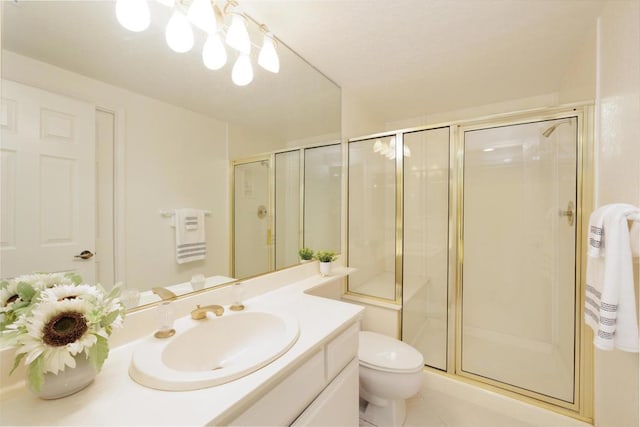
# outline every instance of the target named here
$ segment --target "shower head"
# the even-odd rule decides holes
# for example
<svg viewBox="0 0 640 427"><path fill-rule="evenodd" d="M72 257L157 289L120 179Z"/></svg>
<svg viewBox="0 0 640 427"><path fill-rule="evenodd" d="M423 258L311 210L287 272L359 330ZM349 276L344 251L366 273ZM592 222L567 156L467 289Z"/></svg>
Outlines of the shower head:
<svg viewBox="0 0 640 427"><path fill-rule="evenodd" d="M571 123L572 121L571 119L567 119L555 123L542 132L542 134L545 138L549 138L551 134L555 131L557 127L563 124L567 123Z"/></svg>

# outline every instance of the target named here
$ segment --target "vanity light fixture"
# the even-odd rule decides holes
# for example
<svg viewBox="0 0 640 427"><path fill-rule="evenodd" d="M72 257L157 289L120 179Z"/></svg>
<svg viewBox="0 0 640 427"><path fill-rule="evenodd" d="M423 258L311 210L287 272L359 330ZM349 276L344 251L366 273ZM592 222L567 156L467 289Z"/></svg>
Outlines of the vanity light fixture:
<svg viewBox="0 0 640 427"><path fill-rule="evenodd" d="M194 0L187 12L187 16L194 25L207 33L213 33L217 31L217 23L213 5L210 0Z"/></svg>
<svg viewBox="0 0 640 427"><path fill-rule="evenodd" d="M218 32L211 34L210 33L205 42L202 53L203 62L208 69L217 70L223 67L227 61L227 53L219 33Z"/></svg>
<svg viewBox="0 0 640 427"><path fill-rule="evenodd" d="M226 44L241 53L249 55L251 48L251 41L246 27L244 17L239 13L234 11L230 13L231 15L231 24L226 34Z"/></svg>
<svg viewBox="0 0 640 427"><path fill-rule="evenodd" d="M267 27L265 25L261 25L261 29L264 33L263 45L260 51L258 59L258 64L264 69L273 73L278 73L280 65L279 60L277 53L275 49L275 41L272 33L268 31Z"/></svg>
<svg viewBox="0 0 640 427"><path fill-rule="evenodd" d="M168 46L174 51L178 53L188 52L194 46L194 34L190 23L187 17L180 7L175 7L172 15L165 29L165 36Z"/></svg>
<svg viewBox="0 0 640 427"><path fill-rule="evenodd" d="M115 5L117 21L125 28L134 32L140 32L146 30L150 24L150 12L146 0L117 0Z"/></svg>
<svg viewBox="0 0 640 427"><path fill-rule="evenodd" d="M373 151L377 153L386 157L391 160L395 159L396 155L395 148L395 137L391 137L387 145L378 139L373 146ZM411 150L407 145L403 145L403 157L411 157Z"/></svg>
<svg viewBox="0 0 640 427"><path fill-rule="evenodd" d="M232 81L239 86L245 86L253 81L254 72L251 60L251 52L253 44L247 29L247 23L254 23L264 35L256 63L271 73L279 73L280 63L276 48L277 44L276 38L264 24L259 24L242 12L236 0L226 0L224 7L219 7L214 0L155 0L159 3L174 9L165 29L165 38L170 48L179 53L187 52L193 48L195 39L192 25L208 34L202 52L203 63L209 70L220 70L227 62L227 51L224 43L238 52L238 56L232 70ZM116 15L121 25L131 31L139 32L149 27L151 19L147 0L116 0Z"/></svg>
<svg viewBox="0 0 640 427"><path fill-rule="evenodd" d="M253 69L250 62L249 55L243 53L239 53L238 57L233 67L232 72L232 80L236 85L241 86L245 86L249 84L253 79Z"/></svg>

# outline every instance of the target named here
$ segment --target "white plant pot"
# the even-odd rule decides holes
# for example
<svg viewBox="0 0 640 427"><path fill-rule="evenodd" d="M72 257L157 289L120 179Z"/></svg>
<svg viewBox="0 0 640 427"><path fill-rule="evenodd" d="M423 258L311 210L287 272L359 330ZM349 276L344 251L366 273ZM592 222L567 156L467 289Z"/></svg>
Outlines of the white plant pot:
<svg viewBox="0 0 640 427"><path fill-rule="evenodd" d="M34 394L42 399L58 399L75 393L83 389L93 382L96 375L96 371L90 361L82 354L75 357L76 363L76 368L65 367L65 370L55 374L49 372L44 374L44 382L40 391L35 391L29 383L29 388Z"/></svg>
<svg viewBox="0 0 640 427"><path fill-rule="evenodd" d="M331 272L331 262L320 262L319 264L320 272L321 276L329 276Z"/></svg>

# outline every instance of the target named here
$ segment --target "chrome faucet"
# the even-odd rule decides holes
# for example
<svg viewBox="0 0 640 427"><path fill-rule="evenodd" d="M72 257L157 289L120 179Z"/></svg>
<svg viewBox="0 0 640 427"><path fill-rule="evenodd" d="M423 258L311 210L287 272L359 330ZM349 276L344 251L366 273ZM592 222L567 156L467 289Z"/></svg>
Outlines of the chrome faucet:
<svg viewBox="0 0 640 427"><path fill-rule="evenodd" d="M161 287L154 287L153 289L152 287L152 292L157 295L163 300L172 300L177 298L176 294L175 294L171 291L165 288Z"/></svg>
<svg viewBox="0 0 640 427"><path fill-rule="evenodd" d="M206 312L212 312L218 317L222 316L224 312L224 308L219 305L210 305L202 307L198 304L195 309L191 312L192 319L197 320L201 320L206 318Z"/></svg>

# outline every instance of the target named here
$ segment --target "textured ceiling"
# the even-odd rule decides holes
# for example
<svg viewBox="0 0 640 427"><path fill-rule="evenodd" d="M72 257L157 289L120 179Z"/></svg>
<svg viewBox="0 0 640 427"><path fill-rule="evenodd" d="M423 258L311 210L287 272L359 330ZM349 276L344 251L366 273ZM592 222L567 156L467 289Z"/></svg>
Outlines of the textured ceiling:
<svg viewBox="0 0 640 427"><path fill-rule="evenodd" d="M291 47L346 90L360 98L375 113L386 121L404 119L426 114L556 92L571 62L593 29L603 2L585 0L272 0L243 0L242 4L248 12L264 22Z"/></svg>

